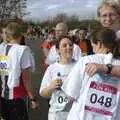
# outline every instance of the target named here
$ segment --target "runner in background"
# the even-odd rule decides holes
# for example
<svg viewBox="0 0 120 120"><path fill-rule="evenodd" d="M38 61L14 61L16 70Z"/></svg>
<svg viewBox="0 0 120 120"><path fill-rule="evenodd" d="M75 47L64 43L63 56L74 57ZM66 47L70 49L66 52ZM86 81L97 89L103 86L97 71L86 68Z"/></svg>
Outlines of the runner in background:
<svg viewBox="0 0 120 120"><path fill-rule="evenodd" d="M90 40L86 39L86 29L82 28L81 27L77 33L79 42L79 46L80 46L82 52L82 56L93 54L92 48Z"/></svg>
<svg viewBox="0 0 120 120"><path fill-rule="evenodd" d="M56 37L55 41L57 42L61 36L67 35L68 33L68 27L66 23L61 22L57 24L55 28L55 39ZM55 45L53 45L50 50L46 59L46 64L50 65L54 63L58 60L59 60L59 54L57 52ZM81 56L81 50L79 46L75 44L73 44L73 59L77 61Z"/></svg>
<svg viewBox="0 0 120 120"><path fill-rule="evenodd" d="M50 49L55 43L55 31L56 30L52 29L48 32L48 38L41 43L40 48L42 49L42 53L43 57L42 55L42 61L44 69L45 71L48 66L45 62L45 61L48 55Z"/></svg>

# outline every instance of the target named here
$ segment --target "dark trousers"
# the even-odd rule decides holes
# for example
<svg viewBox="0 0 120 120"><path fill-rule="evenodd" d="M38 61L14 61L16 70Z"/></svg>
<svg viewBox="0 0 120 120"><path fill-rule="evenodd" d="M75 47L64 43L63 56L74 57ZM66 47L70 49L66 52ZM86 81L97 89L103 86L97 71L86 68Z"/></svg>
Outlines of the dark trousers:
<svg viewBox="0 0 120 120"><path fill-rule="evenodd" d="M3 98L1 98L1 114L3 118L3 119L8 120L28 120L28 115L26 105L24 100L22 99L11 100L7 100Z"/></svg>

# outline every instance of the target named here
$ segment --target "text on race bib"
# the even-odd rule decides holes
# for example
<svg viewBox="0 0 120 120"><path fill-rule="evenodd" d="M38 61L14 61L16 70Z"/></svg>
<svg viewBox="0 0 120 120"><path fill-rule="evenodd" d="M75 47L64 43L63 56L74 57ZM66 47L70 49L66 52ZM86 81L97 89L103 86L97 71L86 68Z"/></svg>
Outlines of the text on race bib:
<svg viewBox="0 0 120 120"><path fill-rule="evenodd" d="M117 90L117 88L111 85L101 83L97 82L91 82L88 93L87 98L86 104L85 106L85 110L87 110L87 111L96 113L103 114L108 116L112 116L113 112L112 112L116 104Z"/></svg>
<svg viewBox="0 0 120 120"><path fill-rule="evenodd" d="M63 102L67 103L68 101L67 97L59 96L58 99L58 103L62 104Z"/></svg>
<svg viewBox="0 0 120 120"><path fill-rule="evenodd" d="M7 66L8 56L2 55L0 55L0 74L5 75L9 74L8 73L8 66L7 68L8 64Z"/></svg>

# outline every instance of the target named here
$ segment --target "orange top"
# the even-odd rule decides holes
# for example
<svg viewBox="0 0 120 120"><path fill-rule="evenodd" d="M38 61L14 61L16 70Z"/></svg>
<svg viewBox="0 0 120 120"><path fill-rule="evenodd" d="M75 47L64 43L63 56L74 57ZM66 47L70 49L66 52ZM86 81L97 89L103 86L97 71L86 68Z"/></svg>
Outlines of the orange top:
<svg viewBox="0 0 120 120"><path fill-rule="evenodd" d="M40 46L41 50L42 48L42 53L43 57L42 55L43 66L45 70L48 66L45 62L46 58L46 54L44 50L46 49L48 52L52 46L52 42L48 41L44 41Z"/></svg>
<svg viewBox="0 0 120 120"><path fill-rule="evenodd" d="M42 43L40 47L41 48L43 49L44 48L50 49L52 46L51 42L47 41L46 41Z"/></svg>
<svg viewBox="0 0 120 120"><path fill-rule="evenodd" d="M82 54L85 55L86 54L87 56L88 47L86 41L82 40L80 40L80 44L79 45L81 49Z"/></svg>

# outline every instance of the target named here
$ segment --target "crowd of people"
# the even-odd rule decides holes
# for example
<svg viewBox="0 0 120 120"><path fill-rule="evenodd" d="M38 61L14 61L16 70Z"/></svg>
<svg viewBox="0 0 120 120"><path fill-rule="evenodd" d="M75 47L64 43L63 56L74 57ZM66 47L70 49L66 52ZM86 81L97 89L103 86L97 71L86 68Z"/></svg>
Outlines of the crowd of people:
<svg viewBox="0 0 120 120"><path fill-rule="evenodd" d="M49 99L49 105L48 120L120 120L120 56L120 6L114 1L108 0L104 0L97 9L97 13L99 20L101 24L100 28L90 33L84 28L78 28L74 30L70 31L66 23L65 22L61 22L51 29L45 32L47 37L45 37L40 46L42 53L43 58L42 63L44 68L40 68L45 70L45 72L42 78L39 92L40 96ZM23 29L23 23L11 22L6 26L2 29L1 34L2 41L0 45L0 81L2 85L0 88L1 97L0 98L0 110L1 116L3 120L29 120L27 108L25 98L29 99L32 109L39 107L33 92L33 87L31 83L31 73L35 71L35 64L34 57L30 48L25 44L25 32L21 29ZM39 25L36 31L39 38L40 34L41 27ZM29 26L26 35L27 37L31 32L31 26Z"/></svg>

